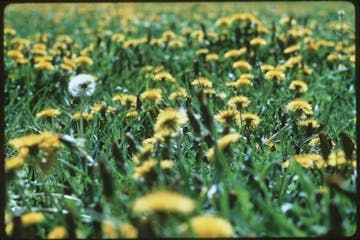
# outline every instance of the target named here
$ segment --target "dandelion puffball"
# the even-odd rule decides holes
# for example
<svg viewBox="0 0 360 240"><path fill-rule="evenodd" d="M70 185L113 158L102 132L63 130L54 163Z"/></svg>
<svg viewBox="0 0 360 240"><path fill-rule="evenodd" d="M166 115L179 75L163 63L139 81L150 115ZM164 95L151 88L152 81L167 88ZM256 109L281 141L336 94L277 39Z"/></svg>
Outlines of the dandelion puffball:
<svg viewBox="0 0 360 240"><path fill-rule="evenodd" d="M96 86L95 80L94 79L91 75L87 74L80 74L70 78L70 81L68 86L68 90L73 97L81 97L90 96L94 93Z"/></svg>

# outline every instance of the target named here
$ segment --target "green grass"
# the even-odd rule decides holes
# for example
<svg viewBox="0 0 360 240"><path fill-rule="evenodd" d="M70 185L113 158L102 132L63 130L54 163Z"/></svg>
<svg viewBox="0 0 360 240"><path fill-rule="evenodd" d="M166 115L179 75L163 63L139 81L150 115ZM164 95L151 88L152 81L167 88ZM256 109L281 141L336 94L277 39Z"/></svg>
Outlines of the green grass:
<svg viewBox="0 0 360 240"><path fill-rule="evenodd" d="M35 8L25 4L7 6L5 10L5 28L14 28L16 35L4 34L5 92L5 148L7 161L19 153L7 142L16 138L45 131L86 139L83 147L62 141L56 156L42 164L40 154L29 153L24 164L17 168L6 171L6 214L10 216L6 223L7 234L16 237L46 238L56 226L65 226L68 236L99 238L108 236L109 232L101 227L105 220L114 223L131 223L137 230L137 236L172 237L192 236L189 229L184 233L179 226L189 221L194 216L211 214L227 220L234 230L232 237L269 237L352 236L356 231L356 203L354 198L356 174L355 153L342 164L332 165L324 158L324 140L315 146L309 146L309 141L323 134L331 139L330 150L333 154L350 146L340 138L343 132L352 142L356 138L355 121L355 75L354 52L354 8L348 4L327 2L326 7L318 3L277 3L275 7L269 8L269 3L217 3L136 4L86 4L39 5ZM134 179L134 172L139 165L132 159L141 152L142 141L155 135L154 128L158 113L165 108L192 110L200 127L200 136L190 121L181 126L179 133L162 142L158 140L149 154L158 163L141 179ZM196 205L192 213L158 212L137 215L131 207L138 198L159 189L170 189L192 199ZM84 134L79 136L79 122L70 119L80 108L78 101L71 96L67 89L70 78L78 73L86 73L97 77L95 94L86 99L86 112L91 112L90 107L102 101L106 104L105 112L93 113L93 119L85 122ZM260 123L252 128L232 124L230 128L212 118L227 107L228 99L238 95L246 95L251 102L248 108L240 113L251 112L260 117ZM252 13L268 31L257 35L266 40L267 45L258 47L250 45L250 40L256 37L255 25L246 25L215 26L216 19L246 12ZM60 42L59 35L67 35L72 40L63 48L63 54L75 58L86 48L93 48L85 54L93 60L93 65L78 66L71 72L61 68L64 58L60 52L50 51ZM161 88L162 100L155 104L144 100L137 106L123 105L112 99L116 94L125 93L138 96L149 88ZM302 55L301 63L285 69L285 79L278 84L265 78L260 66L265 64L282 65L291 57ZM53 70L36 70L34 44L42 42L46 47L46 55L52 56ZM225 150L215 147L215 157L211 162L206 159L207 151L224 135L224 131L237 132L241 136ZM195 59L199 62L198 68L201 76L211 80L215 94L201 99L201 91L190 84L197 77ZM299 96L311 104L314 113L305 117L286 109L287 104ZM308 153L323 155L325 167L308 167L293 160L294 155ZM161 66L176 79L176 83L153 81L154 70L145 73L144 66ZM20 65L7 54L18 47L12 40L17 38L27 39L31 42L20 50L29 63ZM150 40L159 39L165 31L173 31L183 47L170 47L165 40L161 46L152 45ZM29 226L17 226L18 218L29 212L42 212L46 219ZM245 88L226 87L226 82L238 79L242 73L253 73L252 86ZM297 79L308 84L308 91L297 95L289 89L290 82ZM308 132L297 123L303 118L314 118L320 126ZM220 56L217 61L209 62L195 52L203 47ZM37 119L36 114L47 108L58 109L61 113L58 117ZM320 47L315 51L309 50L305 42L310 40L315 44L322 40L331 41L335 46ZM236 60L223 57L228 50L251 47ZM246 60L253 68L249 71L233 69L232 64L237 60ZM287 31L298 27L307 28L312 33L292 38ZM180 88L186 89L188 97L171 100L170 96ZM159 162L166 159L174 160L172 169L162 169ZM301 48L294 53L284 54L283 49L298 43ZM205 32L209 40L200 40L190 34L198 30ZM296 24L279 24L280 19L288 16L296 20ZM126 47L127 40L145 39L135 47ZM116 42L111 38L116 32L125 36L124 42ZM342 55L343 59L331 61L326 58L331 54ZM334 25L343 23L349 28L344 30L334 30ZM127 118L126 113L137 109L137 117ZM264 144L269 138L277 145L273 147ZM86 158L94 159L96 165L88 166ZM105 113L110 107L117 109L114 114ZM313 70L309 75L304 72L305 65ZM340 9L346 10L342 17L337 14ZM228 36L222 38L222 30L228 31ZM190 35L186 36L183 28L189 28ZM45 34L47 39L40 39L39 34ZM212 33L218 37L212 41ZM127 231L122 236L131 236ZM289 160L289 167L283 166Z"/></svg>

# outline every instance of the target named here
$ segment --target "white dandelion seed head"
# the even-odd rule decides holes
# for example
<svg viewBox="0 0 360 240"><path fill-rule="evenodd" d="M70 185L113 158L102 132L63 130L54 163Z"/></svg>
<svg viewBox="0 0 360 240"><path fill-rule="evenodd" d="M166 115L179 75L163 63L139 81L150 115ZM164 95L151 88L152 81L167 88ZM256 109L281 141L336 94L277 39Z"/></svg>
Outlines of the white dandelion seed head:
<svg viewBox="0 0 360 240"><path fill-rule="evenodd" d="M87 74L80 74L70 78L70 81L68 86L68 90L73 97L87 97L92 96L94 92L96 87L96 84L94 79L91 75Z"/></svg>

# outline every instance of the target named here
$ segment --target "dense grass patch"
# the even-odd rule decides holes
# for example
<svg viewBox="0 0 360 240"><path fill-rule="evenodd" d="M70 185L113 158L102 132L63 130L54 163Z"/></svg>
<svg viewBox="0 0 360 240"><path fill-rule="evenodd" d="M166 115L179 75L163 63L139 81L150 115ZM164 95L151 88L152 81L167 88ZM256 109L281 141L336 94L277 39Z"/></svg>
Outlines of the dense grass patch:
<svg viewBox="0 0 360 240"><path fill-rule="evenodd" d="M355 55L354 10L351 5L328 2L325 7L317 3L272 3L271 8L268 3L193 3L71 4L8 5L5 10L4 48L5 78L5 108L6 234L15 237L50 238L169 237L237 237L351 236L356 232L356 213L355 190L356 174Z"/></svg>

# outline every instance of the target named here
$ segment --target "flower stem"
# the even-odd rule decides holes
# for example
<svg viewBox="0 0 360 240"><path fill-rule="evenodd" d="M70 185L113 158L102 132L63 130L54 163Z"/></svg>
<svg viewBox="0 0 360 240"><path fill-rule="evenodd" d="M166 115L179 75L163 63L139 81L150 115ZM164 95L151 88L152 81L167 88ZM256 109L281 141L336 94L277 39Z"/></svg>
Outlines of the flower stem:
<svg viewBox="0 0 360 240"><path fill-rule="evenodd" d="M83 124L83 102L81 97L80 100L80 135L82 138L84 133Z"/></svg>

